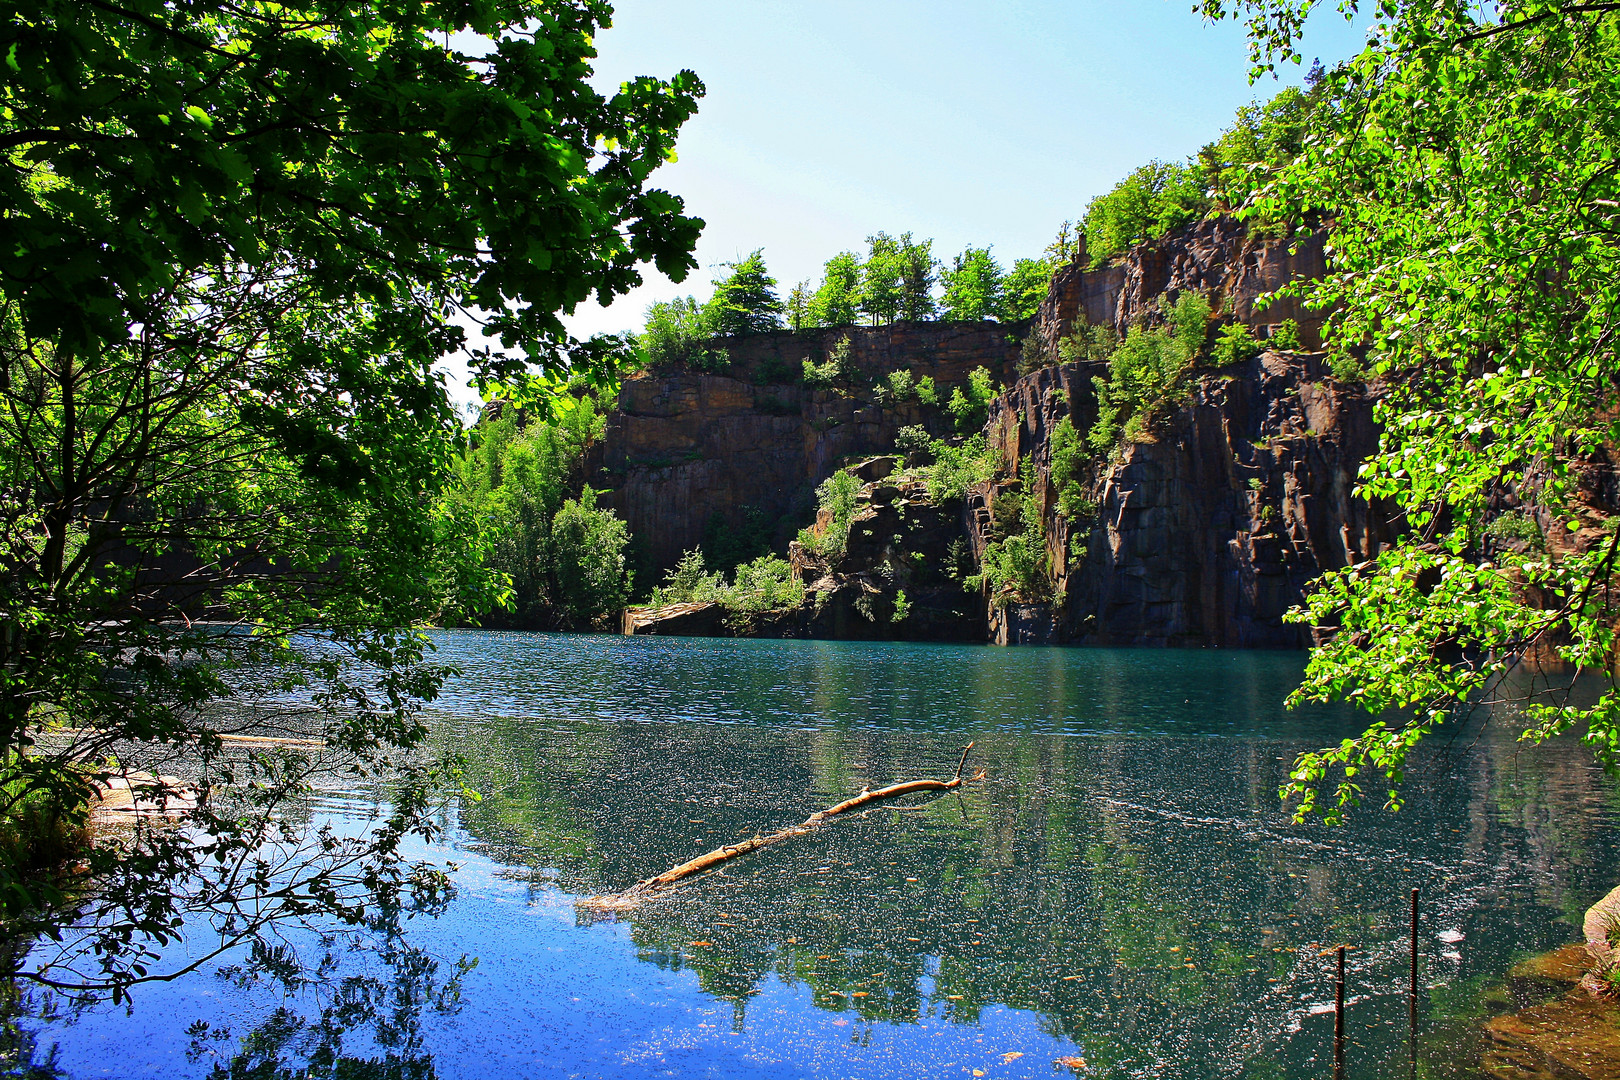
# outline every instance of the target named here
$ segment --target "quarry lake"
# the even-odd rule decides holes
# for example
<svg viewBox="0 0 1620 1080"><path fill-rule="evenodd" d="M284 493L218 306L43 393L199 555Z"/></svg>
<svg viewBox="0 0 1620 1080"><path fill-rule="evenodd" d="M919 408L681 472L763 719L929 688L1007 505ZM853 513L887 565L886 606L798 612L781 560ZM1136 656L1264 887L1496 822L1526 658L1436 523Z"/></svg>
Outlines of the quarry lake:
<svg viewBox="0 0 1620 1080"><path fill-rule="evenodd" d="M67 1076L294 1076L399 1077L1296 1077L1329 1075L1332 1041L1330 945L1350 944L1347 1076L1406 1076L1408 891L1423 893L1419 1068L1425 1076L1467 1075L1503 977L1514 961L1577 939L1582 911L1620 881L1615 789L1576 742L1532 751L1486 722L1434 747L1412 770L1407 808L1388 815L1372 800L1344 829L1291 825L1275 794L1293 756L1358 730L1350 713L1281 707L1304 662L1295 653L962 647L880 643L634 638L459 632L438 635L440 657L464 670L434 705L436 739L466 758L468 796L447 809L447 842L426 852L455 862L458 894L441 917L406 921L403 938L354 949L343 937L290 939L289 948L333 953L326 982L293 992L220 974L216 962L171 984L138 987L131 1008L94 1007L33 1025ZM951 775L966 743L985 780L945 794L908 797L766 849L615 918L576 907L720 844L781 828L870 785ZM330 790L312 812L356 828L374 808L365 791ZM478 961L457 983L449 983L463 955Z"/></svg>

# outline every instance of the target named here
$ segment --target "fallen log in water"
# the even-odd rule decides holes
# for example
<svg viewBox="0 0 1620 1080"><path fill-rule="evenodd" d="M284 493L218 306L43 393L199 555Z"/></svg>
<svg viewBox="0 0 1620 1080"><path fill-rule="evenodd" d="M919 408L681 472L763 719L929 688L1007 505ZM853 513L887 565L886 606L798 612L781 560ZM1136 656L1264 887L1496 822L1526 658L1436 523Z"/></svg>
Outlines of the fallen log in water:
<svg viewBox="0 0 1620 1080"><path fill-rule="evenodd" d="M829 808L814 813L801 824L788 827L766 836L756 836L740 843L722 846L638 883L622 892L580 900L577 906L600 911L619 911L633 908L642 901L674 887L682 881L731 859L793 837L807 834L832 818L881 800L921 791L943 791L956 789L964 783L984 779L983 770L965 782L962 773L968 753L975 743L970 742L963 750L955 775L950 781L927 779L899 783L875 790L864 789L858 794Z"/></svg>

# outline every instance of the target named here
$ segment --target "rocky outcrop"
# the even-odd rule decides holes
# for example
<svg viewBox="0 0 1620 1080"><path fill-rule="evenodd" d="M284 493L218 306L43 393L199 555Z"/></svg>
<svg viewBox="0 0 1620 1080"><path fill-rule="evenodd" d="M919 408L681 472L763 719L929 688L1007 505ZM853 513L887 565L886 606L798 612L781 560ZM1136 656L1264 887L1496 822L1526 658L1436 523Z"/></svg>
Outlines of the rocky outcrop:
<svg viewBox="0 0 1620 1080"><path fill-rule="evenodd" d="M699 545L712 517L735 523L751 512L774 524L777 551L812 516L815 487L849 458L891 452L900 427L914 424L944 433L942 411L913 401L880 403L877 387L889 372L902 369L933 379L943 399L982 365L1002 384L1015 378L1019 341L1028 324L966 323L915 323L876 327L752 335L719 342L732 359L724 373L641 373L626 380L602 441L588 465L595 485L609 489L602 502L615 509L645 546L649 572L661 575L687 550ZM836 390L808 388L796 379L806 358L819 362L846 335L863 378L860 385Z"/></svg>
<svg viewBox="0 0 1620 1080"><path fill-rule="evenodd" d="M1084 254L1058 272L1034 324L920 324L759 335L716 343L730 358L723 373L646 373L626 381L595 465L613 506L644 544L655 574L702 541L706 525L752 511L776 522L776 551L811 517L815 486L850 459L891 452L900 427L915 424L945 435L940 408L883 399L877 389L890 371L934 378L943 399L981 365L1008 386L992 405L985 433L1000 457L1003 476L950 507L933 507L920 483L870 475L845 554L832 563L795 544L789 555L811 598L802 610L756 619L749 632L768 636L925 638L1037 644L1071 642L1236 647L1298 647L1310 644L1310 630L1282 620L1320 572L1371 558L1396 531L1389 507L1370 506L1353 495L1358 466L1377 446L1372 390L1332 379L1316 353L1268 351L1231 369L1201 371L1184 400L1156 420L1149 438L1124 447L1084 478L1096 513L1076 522L1061 519L1050 475L1051 435L1066 417L1082 435L1096 420L1095 365L1058 364L1058 343L1082 321L1120 329L1162 320L1159 297L1198 289L1225 318L1248 323L1263 341L1285 319L1296 321L1305 348L1317 346L1322 317L1284 298L1261 310L1257 298L1287 283L1324 273L1322 238L1258 240L1230 219L1210 219L1134 250L1113 266L1084 270ZM971 595L961 585L995 536L997 501L1013 493L1039 501L1052 574L1052 601ZM846 333L861 376L841 390L811 390L793 378L806 358L819 362Z"/></svg>
<svg viewBox="0 0 1620 1080"><path fill-rule="evenodd" d="M721 605L713 601L670 604L656 607L630 607L623 613L621 630L624 635L710 637L730 636L724 617L725 613Z"/></svg>
<svg viewBox="0 0 1620 1080"><path fill-rule="evenodd" d="M772 635L843 639L886 639L983 642L986 635L983 604L962 586L963 575L972 573L960 507L935 505L921 480L911 478L890 482L886 476L867 484L862 490L843 553L834 559L817 555L795 540L788 553L794 574L807 585L806 604L794 633ZM814 529L825 532L830 520L822 513Z"/></svg>
<svg viewBox="0 0 1620 1080"><path fill-rule="evenodd" d="M1111 327L1122 333L1133 324L1158 322L1158 297L1193 290L1209 296L1216 310L1252 327L1263 340L1286 319L1299 325L1303 347L1319 348L1323 313L1307 309L1291 297L1277 297L1262 309L1256 301L1292 281L1317 279L1326 273L1323 233L1288 239L1269 239L1254 237L1240 221L1224 216L1196 222L1159 240L1139 245L1117 262L1089 270L1083 239L1076 257L1055 274L1031 334L1044 349L1046 363L1058 362L1056 343L1071 333L1077 321Z"/></svg>
<svg viewBox="0 0 1620 1080"><path fill-rule="evenodd" d="M1322 572L1370 558L1391 536L1390 512L1353 496L1358 465L1378 445L1370 391L1328 378L1315 357L1266 352L1246 364L1200 377L1186 403L1155 425L1153 440L1131 444L1098 469L1089 486L1096 517L1075 523L1061 519L1049 475L1051 433L1065 416L1083 433L1095 417L1093 369L1080 365L1043 369L1017 382L992 408L988 431L1008 468L1028 454L1036 467L1032 488L1044 511L1057 597L1044 632L1038 609L991 619L995 636L1012 640L1077 640L1113 644L1242 647L1300 647L1310 644L1309 628L1284 623L1282 614L1301 601L1306 584ZM975 519L975 545L982 550L995 489L980 494L986 506Z"/></svg>

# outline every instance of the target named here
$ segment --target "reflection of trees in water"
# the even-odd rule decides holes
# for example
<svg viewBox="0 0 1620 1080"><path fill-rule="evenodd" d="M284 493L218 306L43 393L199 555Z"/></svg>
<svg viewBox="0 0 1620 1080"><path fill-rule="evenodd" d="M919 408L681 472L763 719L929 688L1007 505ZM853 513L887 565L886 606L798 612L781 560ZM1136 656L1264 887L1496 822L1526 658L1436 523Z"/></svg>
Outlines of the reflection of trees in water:
<svg viewBox="0 0 1620 1080"><path fill-rule="evenodd" d="M1290 826L1273 800L1294 745L1253 740L1092 738L980 734L974 760L989 770L990 781L911 809L881 809L747 859L628 916L640 958L666 969L692 971L704 991L734 1003L736 1025L771 976L806 987L815 1005L879 1023L974 1022L992 1004L1038 1013L1048 1033L1080 1043L1089 1061L1131 1071L1170 1061L1226 1072L1275 1056L1303 1069L1321 1046L1302 1005L1330 994L1319 945L1351 941L1357 986L1401 986L1407 890L1416 883L1435 899L1430 920L1454 919L1468 931L1471 969L1454 972L1454 984L1498 975L1513 950L1568 933L1550 923L1616 865L1613 838L1580 809L1596 789L1591 768L1559 753L1512 760L1513 748L1489 744L1455 781L1413 798L1397 818L1371 811L1345 830ZM585 893L615 890L701 850L792 821L863 785L949 773L962 740L958 735L659 724L538 731L515 724L487 727L470 782L486 800L463 810L463 825L506 862L558 870L568 888ZM1357 1052L1381 1060L1400 1052L1400 1030L1370 1032Z"/></svg>
<svg viewBox="0 0 1620 1080"><path fill-rule="evenodd" d="M302 1011L279 1005L244 1036L199 1020L187 1029L192 1041L187 1056L191 1062L213 1061L207 1080L434 1080L436 1072L423 1029L424 1014L452 1014L460 1008L462 978L477 962L463 959L452 965L452 973L444 978L439 960L404 942L396 923L373 928L371 933L321 939L322 958L315 965L302 966L274 949L258 949L242 964L224 969L222 975L243 991L264 984L301 995L317 1007ZM354 966L357 955L373 960L376 969L343 975L341 968Z"/></svg>

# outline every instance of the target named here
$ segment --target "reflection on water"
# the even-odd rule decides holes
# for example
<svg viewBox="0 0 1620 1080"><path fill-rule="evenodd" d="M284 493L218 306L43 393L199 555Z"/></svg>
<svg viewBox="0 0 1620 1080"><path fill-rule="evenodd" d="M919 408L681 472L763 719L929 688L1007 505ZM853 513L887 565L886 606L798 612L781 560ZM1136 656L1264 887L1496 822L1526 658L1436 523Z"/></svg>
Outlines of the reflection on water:
<svg viewBox="0 0 1620 1080"><path fill-rule="evenodd" d="M477 955L457 1012L397 1007L390 1030L409 1031L409 1055L392 1055L374 1031L342 1052L383 1072L343 1072L317 1039L314 1075L485 1076L1054 1076L1054 1061L1082 1076L1289 1077L1323 1073L1333 1028L1326 945L1351 944L1350 1076L1405 1073L1405 897L1414 885L1425 895L1423 1075L1463 1075L1486 988L1516 956L1571 940L1582 909L1620 878L1612 790L1574 745L1530 753L1491 731L1455 743L1395 817L1370 809L1341 831L1289 825L1274 792L1295 752L1349 732L1355 718L1329 712L1288 715L1277 704L1298 675L1299 657L1273 654L957 648L901 645L449 634L442 653L468 670L439 705L441 738L465 755L480 799L460 806L455 852L462 895L440 921L406 928L411 945L446 958ZM295 1075L297 1039L245 1058L242 1035L339 1025L314 989L282 997L201 975L138 997L132 1017L97 1009L45 1031L72 1075ZM612 922L576 913L573 897L616 890L716 844L787 825L867 784L950 774L967 740L988 779L961 792L874 810L761 852ZM182 1030L195 1019L233 1034L199 1055ZM392 983L378 979L367 993L386 1004Z"/></svg>

